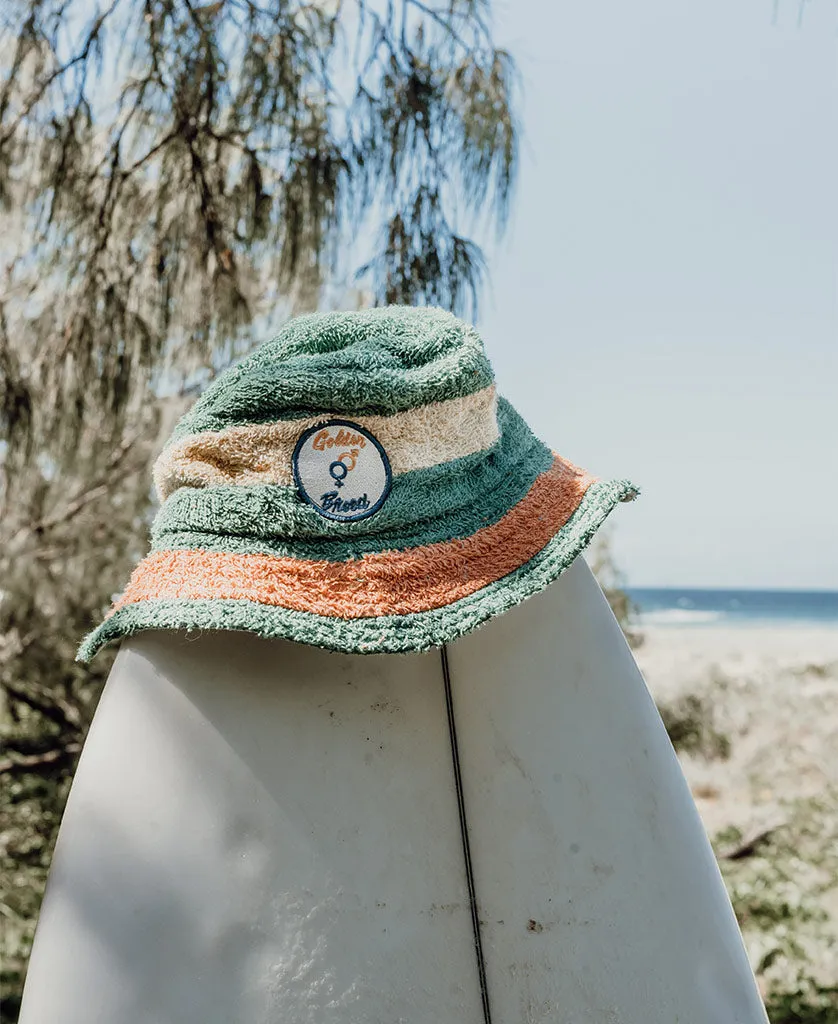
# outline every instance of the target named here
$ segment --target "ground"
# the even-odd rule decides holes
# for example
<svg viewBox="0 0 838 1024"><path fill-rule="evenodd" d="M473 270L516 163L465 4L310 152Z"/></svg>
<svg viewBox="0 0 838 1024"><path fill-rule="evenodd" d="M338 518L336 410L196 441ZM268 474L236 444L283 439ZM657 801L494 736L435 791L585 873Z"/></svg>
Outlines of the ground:
<svg viewBox="0 0 838 1024"><path fill-rule="evenodd" d="M773 1024L836 1024L838 1015L838 629L768 628L663 628L648 629L636 655L673 740L709 836L713 842Z"/></svg>

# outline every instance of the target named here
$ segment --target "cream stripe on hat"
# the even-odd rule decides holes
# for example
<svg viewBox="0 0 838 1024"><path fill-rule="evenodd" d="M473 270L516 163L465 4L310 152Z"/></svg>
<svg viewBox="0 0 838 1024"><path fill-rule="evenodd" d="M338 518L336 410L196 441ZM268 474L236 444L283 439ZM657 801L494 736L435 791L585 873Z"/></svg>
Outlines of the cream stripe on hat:
<svg viewBox="0 0 838 1024"><path fill-rule="evenodd" d="M180 487L272 484L293 486L292 456L297 440L304 431L334 417L328 413L315 417L227 428L221 431L207 431L182 438L162 452L155 465L154 480L161 502ZM494 385L469 395L425 405L388 416L357 416L350 419L375 436L387 453L393 474L428 468L488 449L498 441L497 398Z"/></svg>

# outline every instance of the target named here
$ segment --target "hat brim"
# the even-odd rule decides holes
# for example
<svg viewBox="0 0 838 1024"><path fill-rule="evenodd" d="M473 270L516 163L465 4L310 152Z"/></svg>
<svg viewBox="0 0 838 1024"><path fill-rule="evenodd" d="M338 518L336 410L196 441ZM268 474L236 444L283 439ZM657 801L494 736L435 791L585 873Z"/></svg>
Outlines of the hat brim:
<svg viewBox="0 0 838 1024"><path fill-rule="evenodd" d="M277 590L276 582L257 599L232 595L252 592L256 556L241 555L240 569L228 561L223 568L221 589L208 592L194 576L180 590L158 586L164 575L172 576L173 560L195 554L209 558L208 552L160 552L158 567L146 568L145 588L137 591L85 639L78 652L79 661L88 661L103 645L146 629L188 630L243 630L268 638L282 638L347 653L399 653L419 651L448 644L548 586L579 556L617 503L633 499L638 492L630 482L623 480L587 483L581 496L565 495L575 506L559 525L541 513L527 529L527 542L541 545L528 557L484 585L483 563L504 567L524 549L518 543L510 554L509 532L486 533L472 555L463 550L455 586L449 581L446 589L427 585L428 580L418 575L409 591L436 605L411 612L407 592L403 600L391 602L398 611L387 611L387 597L372 604L364 604L365 571L361 561L343 564L356 580L352 597L362 597L352 614L341 613L346 581L335 582L326 574L316 587L300 588L299 581L290 580L287 591ZM329 614L289 606L302 591L317 598L317 607ZM412 566L400 567L399 591L404 593ZM541 544L538 529L551 529L551 535ZM329 594L330 585L338 590L337 604ZM369 572L374 577L378 569L373 564ZM183 565L174 567L183 577ZM236 581L238 571L247 578ZM268 573L271 567L257 567Z"/></svg>

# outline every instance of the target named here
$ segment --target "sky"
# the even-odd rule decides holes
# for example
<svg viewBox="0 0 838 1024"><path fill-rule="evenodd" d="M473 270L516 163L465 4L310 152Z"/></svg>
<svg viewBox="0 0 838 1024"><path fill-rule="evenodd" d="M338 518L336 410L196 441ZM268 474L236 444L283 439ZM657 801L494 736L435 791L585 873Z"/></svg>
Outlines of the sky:
<svg viewBox="0 0 838 1024"><path fill-rule="evenodd" d="M500 245L489 248L490 276L478 322L503 392L554 449L601 477L629 477L643 491L636 503L620 506L612 516L614 550L631 586L838 588L838 149L837 6L830 1L769 0L597 0L496 0L496 37L515 54L522 76L523 157L510 229Z"/></svg>

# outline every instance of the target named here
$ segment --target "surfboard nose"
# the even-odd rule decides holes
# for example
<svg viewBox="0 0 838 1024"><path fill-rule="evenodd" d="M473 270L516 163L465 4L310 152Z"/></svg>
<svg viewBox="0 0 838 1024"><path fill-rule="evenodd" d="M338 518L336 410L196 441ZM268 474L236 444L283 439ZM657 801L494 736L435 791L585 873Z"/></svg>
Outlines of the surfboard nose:
<svg viewBox="0 0 838 1024"><path fill-rule="evenodd" d="M491 628L461 639L449 652L462 769L493 1014L498 1021L621 1021L758 1022L766 1019L730 903L711 848L673 750L635 662L592 574L580 559L567 573L568 578L498 619Z"/></svg>
<svg viewBox="0 0 838 1024"><path fill-rule="evenodd" d="M441 651L406 655L344 655L238 633L145 633L126 642L117 659L82 757L64 820L33 951L21 1024L261 1024L271 1022L458 1024L757 1023L766 1020L720 875L662 724L607 604L581 561L544 592Z"/></svg>

